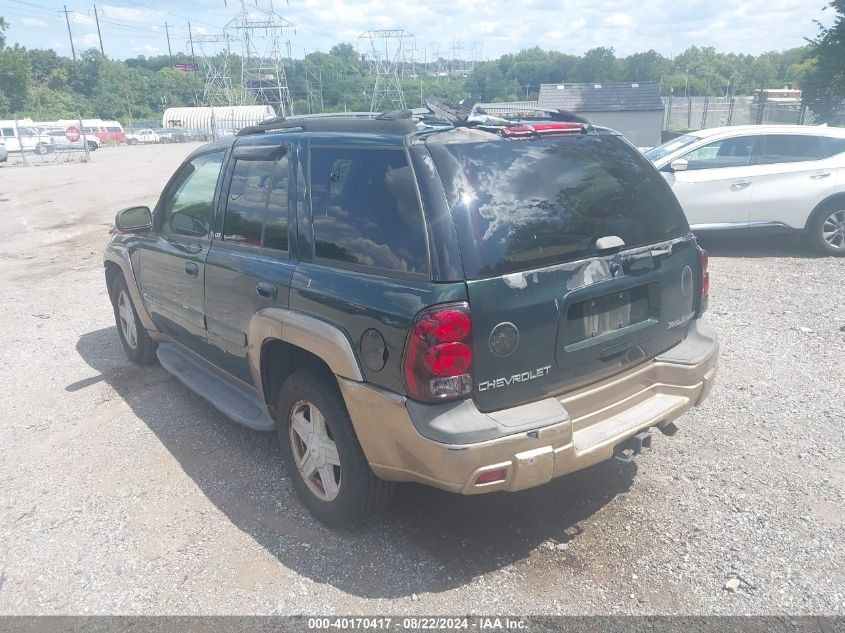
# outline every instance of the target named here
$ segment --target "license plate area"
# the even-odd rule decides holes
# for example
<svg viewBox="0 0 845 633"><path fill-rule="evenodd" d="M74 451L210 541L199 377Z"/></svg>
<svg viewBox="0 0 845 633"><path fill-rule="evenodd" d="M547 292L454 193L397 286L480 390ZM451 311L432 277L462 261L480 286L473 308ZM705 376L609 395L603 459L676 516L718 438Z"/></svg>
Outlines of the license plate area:
<svg viewBox="0 0 845 633"><path fill-rule="evenodd" d="M655 282L589 298L572 304L567 309L564 341L567 346L598 338L613 332L619 332L655 317L659 309L659 283Z"/></svg>

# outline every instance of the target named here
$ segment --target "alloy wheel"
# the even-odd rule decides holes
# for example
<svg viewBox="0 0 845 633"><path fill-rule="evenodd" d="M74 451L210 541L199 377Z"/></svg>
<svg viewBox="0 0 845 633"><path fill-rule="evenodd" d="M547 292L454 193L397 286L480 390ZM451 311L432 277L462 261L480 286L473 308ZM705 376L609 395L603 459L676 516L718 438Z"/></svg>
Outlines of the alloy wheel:
<svg viewBox="0 0 845 633"><path fill-rule="evenodd" d="M323 415L315 405L304 400L300 400L292 407L289 427L290 441L295 462L302 477L311 492L319 499L326 502L332 502L339 494L341 482L340 460L337 448Z"/></svg>
<svg viewBox="0 0 845 633"><path fill-rule="evenodd" d="M822 225L822 237L830 246L836 249L845 249L845 208L834 212L827 217Z"/></svg>
<svg viewBox="0 0 845 633"><path fill-rule="evenodd" d="M125 290L121 290L119 294L117 303L119 324L125 341L132 350L136 349L138 344L137 329L133 309L129 298Z"/></svg>

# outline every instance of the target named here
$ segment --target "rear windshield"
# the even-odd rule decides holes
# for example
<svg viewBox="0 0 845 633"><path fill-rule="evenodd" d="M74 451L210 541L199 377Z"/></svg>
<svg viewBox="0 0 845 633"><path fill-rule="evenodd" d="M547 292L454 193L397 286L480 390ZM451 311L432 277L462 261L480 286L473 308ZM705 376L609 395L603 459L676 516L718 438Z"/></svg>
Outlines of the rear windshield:
<svg viewBox="0 0 845 633"><path fill-rule="evenodd" d="M477 278L561 263L594 255L596 239L613 234L623 239L627 247L641 246L686 235L689 228L680 206L661 176L640 153L615 136L581 135L554 140L532 141L489 140L481 142L428 145L442 179L459 238L467 278Z"/></svg>

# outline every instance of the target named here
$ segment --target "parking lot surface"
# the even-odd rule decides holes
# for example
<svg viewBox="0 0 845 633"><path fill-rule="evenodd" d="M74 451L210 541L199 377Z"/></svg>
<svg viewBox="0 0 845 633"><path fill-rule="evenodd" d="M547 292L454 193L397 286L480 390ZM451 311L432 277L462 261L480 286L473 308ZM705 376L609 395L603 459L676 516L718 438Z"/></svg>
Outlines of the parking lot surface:
<svg viewBox="0 0 845 633"><path fill-rule="evenodd" d="M720 376L708 401L679 420L680 432L671 438L655 436L654 449L626 465L611 461L524 493L461 497L418 486L402 486L386 516L353 530L332 531L316 523L299 503L286 479L274 436L239 428L157 366L132 366L122 353L104 286L101 252L117 209L135 204L152 205L167 179L192 145L102 148L89 164L0 167L0 515L0 614L106 613L139 614L419 613L708 614L845 614L845 261L812 256L789 239L710 240L712 285L709 318L722 337ZM733 577L741 581L734 592L724 588Z"/></svg>

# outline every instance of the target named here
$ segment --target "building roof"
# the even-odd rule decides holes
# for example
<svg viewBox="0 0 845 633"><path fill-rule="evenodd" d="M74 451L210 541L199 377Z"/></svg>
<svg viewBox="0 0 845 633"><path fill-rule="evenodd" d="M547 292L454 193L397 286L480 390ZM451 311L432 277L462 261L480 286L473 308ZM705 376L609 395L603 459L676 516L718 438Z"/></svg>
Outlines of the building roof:
<svg viewBox="0 0 845 633"><path fill-rule="evenodd" d="M650 82L642 83L619 82L617 83L592 84L576 83L552 84L541 84L539 96L539 106L547 108L554 108L579 113L599 112L664 110L657 83Z"/></svg>

